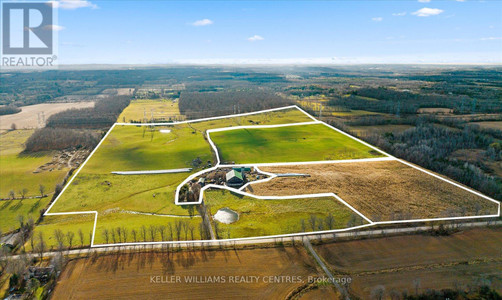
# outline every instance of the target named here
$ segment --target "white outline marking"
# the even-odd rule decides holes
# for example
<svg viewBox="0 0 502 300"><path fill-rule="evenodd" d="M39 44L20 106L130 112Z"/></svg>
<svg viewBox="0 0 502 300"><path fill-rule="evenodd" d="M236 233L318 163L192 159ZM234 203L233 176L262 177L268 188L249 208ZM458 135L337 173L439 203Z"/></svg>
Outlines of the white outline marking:
<svg viewBox="0 0 502 300"><path fill-rule="evenodd" d="M102 244L94 245L94 241L98 216L98 211L92 211L64 212L48 213L60 197L101 145L116 125L129 126L172 126L180 124L193 123L272 112L296 108L314 121L310 122L270 125L255 125L210 129L206 131L209 144L216 151L217 162L216 166L201 171L193 174L183 181L177 188L175 196L175 204L182 205L178 203L178 193L182 185L201 174L223 167L254 166L259 172L272 176L263 180L271 180L275 174L264 172L258 169L258 166L271 166L339 163L346 162L359 162L395 160L421 171L438 179L442 180L499 205L497 215L488 215L457 217L424 219L404 220L373 222L351 206L342 199L333 193L284 196L260 196L269 199L290 199L320 197L334 197L369 222L368 224L342 229L322 231L297 233L243 238L225 239L217 240L223 242L245 240L252 240L320 234L342 232L382 224L392 224L435 221L450 220L457 220L500 217L501 211L501 203L472 189L459 184L435 174L427 170L395 157L341 130L315 118L296 105L284 107L264 110L254 112L199 119L168 123L114 123L102 139L84 162L75 173L46 211L43 216L58 215L89 214L95 214L92 238L90 247L112 247L134 245L174 244L191 243L214 243L214 240L176 241L146 242L109 244ZM315 124L322 124L352 139L353 139L386 156L381 158L358 159L350 160L326 161L300 162L274 163L239 164L233 165L221 165L218 152L216 146L210 138L209 133L211 132L249 128L270 128L303 125L312 125ZM240 190L222 186L210 184L202 188L199 197L199 202L203 197L203 191L211 187L230 190L236 193L256 198L260 197ZM185 205L190 203L182 203Z"/></svg>

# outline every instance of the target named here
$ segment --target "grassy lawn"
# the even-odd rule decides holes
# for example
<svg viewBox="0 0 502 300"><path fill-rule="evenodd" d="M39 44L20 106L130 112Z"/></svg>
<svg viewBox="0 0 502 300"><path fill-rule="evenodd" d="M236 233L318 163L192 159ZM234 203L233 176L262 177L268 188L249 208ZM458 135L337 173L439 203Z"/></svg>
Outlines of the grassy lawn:
<svg viewBox="0 0 502 300"><path fill-rule="evenodd" d="M46 197L41 199L10 200L4 201L0 201L0 231L5 232L11 231L17 229L19 226L18 216L23 215L25 223L30 217L35 221L39 218L40 214L40 210L44 209L48 204L50 200L50 197Z"/></svg>
<svg viewBox="0 0 502 300"><path fill-rule="evenodd" d="M312 214L317 217L316 230L327 230L331 229L324 222L330 213L334 218L332 229L346 228L351 218L356 218L353 226L362 224L363 220L352 212L351 210L334 198L330 197L305 199L271 200L261 200L232 193L225 190L210 190L205 192L205 203L210 206L211 214L214 216L220 208L229 208L235 211L239 214L239 220L231 224L218 223L221 233L219 238L235 238L259 236L294 233L302 232L302 219L305 224L305 231L313 231L309 221ZM323 222L322 228L318 227L319 223L321 218ZM214 229L214 222L217 220L213 220L213 231Z"/></svg>
<svg viewBox="0 0 502 300"><path fill-rule="evenodd" d="M188 176L188 173L150 175L135 175L89 174L81 173L73 181L54 206L51 212L93 211L123 210L161 214L188 215L188 211L174 204L174 199L176 187Z"/></svg>
<svg viewBox="0 0 502 300"><path fill-rule="evenodd" d="M131 101L130 105L121 113L116 122L129 122L133 121L144 122L145 111L146 113L147 122L151 119L152 113L155 119L159 119L163 118L167 121L173 120L174 122L175 117L181 117L178 105L178 101L169 100L165 99L140 99Z"/></svg>
<svg viewBox="0 0 502 300"><path fill-rule="evenodd" d="M211 150L202 133L193 131L188 125L183 125L155 127L151 130L145 126L116 126L107 138L94 154L92 158L85 166L83 170L85 173L100 174L107 174L113 171L154 170L191 167L192 160L199 157L204 163L212 159ZM159 129L170 129L171 133L160 133Z"/></svg>
<svg viewBox="0 0 502 300"><path fill-rule="evenodd" d="M283 162L312 161L350 159L380 157L381 154L366 146L322 124L314 124L316 125L295 126L260 129L242 129L211 133L211 138L215 143L220 153L222 161L233 161L237 163L260 163Z"/></svg>

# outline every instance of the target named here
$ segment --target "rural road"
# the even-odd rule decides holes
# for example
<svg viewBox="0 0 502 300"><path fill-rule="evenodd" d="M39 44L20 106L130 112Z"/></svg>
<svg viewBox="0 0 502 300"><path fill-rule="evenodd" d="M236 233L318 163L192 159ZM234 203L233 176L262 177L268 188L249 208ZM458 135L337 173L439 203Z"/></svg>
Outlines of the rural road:
<svg viewBox="0 0 502 300"><path fill-rule="evenodd" d="M207 246L230 246L239 245L262 244L267 244L280 242L297 241L301 242L305 240L332 239L348 237L363 237L380 236L384 234L392 235L422 232L430 230L432 226L417 226L417 227L382 229L332 233L318 234L308 234L301 236L297 236L278 238L253 238L227 241L223 240L193 241L177 241L160 244L157 242L143 242L132 245L121 245L117 246L109 245L97 245L90 248L86 248L63 251L68 255L77 255L93 253L93 252L100 253L111 252L119 250L124 251L144 250L148 245L150 249L157 249L162 248L166 243L181 248L189 248L199 246L203 244ZM478 222L451 224L443 225L447 228L465 228L491 226L498 225L502 225L502 221L486 221L482 222ZM54 251L50 252L45 252L43 256L55 256L60 252ZM14 259L21 257L20 255L7 256ZM39 254L33 253L28 255L30 258Z"/></svg>
<svg viewBox="0 0 502 300"><path fill-rule="evenodd" d="M304 239L304 244L307 249L313 256L317 262L328 276L329 277L331 282L338 290L344 297L346 300L350 300L350 298L347 293L347 292L344 287L341 286L336 280L323 261L317 254L313 248L311 244L309 239Z"/></svg>

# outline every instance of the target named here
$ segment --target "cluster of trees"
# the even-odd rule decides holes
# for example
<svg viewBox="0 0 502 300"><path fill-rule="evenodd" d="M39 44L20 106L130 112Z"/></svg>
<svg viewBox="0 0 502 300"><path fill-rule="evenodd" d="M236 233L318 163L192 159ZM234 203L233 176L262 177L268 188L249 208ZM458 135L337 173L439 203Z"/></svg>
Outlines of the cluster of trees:
<svg viewBox="0 0 502 300"><path fill-rule="evenodd" d="M180 113L187 116L187 118L192 119L238 113L242 113L290 105L290 101L279 95L268 91L254 89L243 91L228 90L217 92L182 92L179 103Z"/></svg>
<svg viewBox="0 0 502 300"><path fill-rule="evenodd" d="M88 130L82 130L46 127L37 130L31 135L25 143L25 152L33 152L49 150L61 150L69 148L94 148L98 143L101 137L101 134Z"/></svg>
<svg viewBox="0 0 502 300"><path fill-rule="evenodd" d="M317 217L316 215L310 215L310 216L308 220L302 219L300 220L301 232L331 230L336 228L336 221L333 215L330 213L329 215L324 218Z"/></svg>
<svg viewBox="0 0 502 300"><path fill-rule="evenodd" d="M372 135L365 137L369 142L397 156L452 178L458 181L474 188L490 196L498 199L502 199L502 187L496 178L485 173L480 167L468 162L458 161L450 159L450 156L454 151L462 149L487 149L492 148L494 158L500 158L500 151L496 145L493 137L476 130L469 126L464 127L462 131L451 128L435 126L429 123L424 123L400 133L388 133L384 135Z"/></svg>
<svg viewBox="0 0 502 300"><path fill-rule="evenodd" d="M89 129L98 129L107 128L114 124L120 114L129 104L130 100L130 96L112 96L96 101L94 108L71 109L52 115L47 121L47 127L58 128Z"/></svg>
<svg viewBox="0 0 502 300"><path fill-rule="evenodd" d="M202 227L197 228L190 219L177 219L175 222L157 226L153 225L147 226L143 225L138 229L133 229L129 231L126 227L117 227L113 229L103 229L101 233L102 237L106 244L113 243L140 242L152 242L158 240L159 236L161 241L172 241L195 240L196 229L200 231Z"/></svg>
<svg viewBox="0 0 502 300"><path fill-rule="evenodd" d="M21 112L21 108L12 105L9 105L5 106L0 106L0 115L4 115L13 114Z"/></svg>

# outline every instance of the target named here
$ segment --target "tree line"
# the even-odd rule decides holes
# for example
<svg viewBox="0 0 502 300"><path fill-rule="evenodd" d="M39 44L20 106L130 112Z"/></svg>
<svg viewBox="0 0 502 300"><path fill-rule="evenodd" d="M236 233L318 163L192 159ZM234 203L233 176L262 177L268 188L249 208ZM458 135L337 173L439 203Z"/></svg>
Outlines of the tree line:
<svg viewBox="0 0 502 300"><path fill-rule="evenodd" d="M101 135L93 131L61 128L56 128L46 127L37 130L31 135L25 143L25 152L33 152L51 150L61 150L69 148L86 148L93 149L99 142Z"/></svg>
<svg viewBox="0 0 502 300"><path fill-rule="evenodd" d="M15 114L21 112L21 108L12 105L9 105L5 106L0 106L0 115L4 115Z"/></svg>
<svg viewBox="0 0 502 300"><path fill-rule="evenodd" d="M71 109L50 116L47 122L47 127L56 128L90 129L98 129L107 128L113 125L122 111L130 104L130 96L110 96L110 97L98 100L92 108Z"/></svg>
<svg viewBox="0 0 502 300"><path fill-rule="evenodd" d="M291 101L272 92L253 89L252 90L240 91L229 90L217 92L182 92L180 98L179 105L180 113L187 116L187 118L192 119L238 113L242 113L267 109L290 105Z"/></svg>

